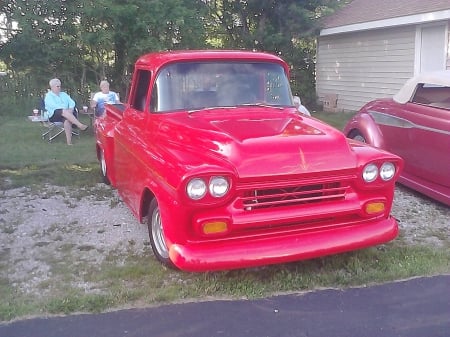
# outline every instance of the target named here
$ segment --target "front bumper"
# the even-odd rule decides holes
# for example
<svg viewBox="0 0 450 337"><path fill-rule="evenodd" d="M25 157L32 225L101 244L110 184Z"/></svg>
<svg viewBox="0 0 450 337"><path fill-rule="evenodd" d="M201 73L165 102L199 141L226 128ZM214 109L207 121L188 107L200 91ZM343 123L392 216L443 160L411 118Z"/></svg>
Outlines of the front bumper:
<svg viewBox="0 0 450 337"><path fill-rule="evenodd" d="M365 223L354 224L337 228L331 228L313 232L293 233L266 237L231 240L204 242L200 243L172 244L169 249L170 253L170 258L175 265L182 270L193 272L197 272L255 267L265 265L284 263L320 257L364 248L388 242L394 239L398 234L398 223L393 217Z"/></svg>

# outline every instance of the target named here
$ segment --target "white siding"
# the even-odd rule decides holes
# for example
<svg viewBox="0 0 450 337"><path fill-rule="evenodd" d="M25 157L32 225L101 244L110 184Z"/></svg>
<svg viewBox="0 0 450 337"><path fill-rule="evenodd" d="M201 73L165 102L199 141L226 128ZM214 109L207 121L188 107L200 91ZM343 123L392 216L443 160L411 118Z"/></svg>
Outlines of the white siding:
<svg viewBox="0 0 450 337"><path fill-rule="evenodd" d="M337 111L356 111L366 103L376 98L393 96L406 80L414 74L415 37L416 31L416 26L404 26L404 27L357 32L318 37L316 76L317 97L321 102L326 94L338 94Z"/></svg>

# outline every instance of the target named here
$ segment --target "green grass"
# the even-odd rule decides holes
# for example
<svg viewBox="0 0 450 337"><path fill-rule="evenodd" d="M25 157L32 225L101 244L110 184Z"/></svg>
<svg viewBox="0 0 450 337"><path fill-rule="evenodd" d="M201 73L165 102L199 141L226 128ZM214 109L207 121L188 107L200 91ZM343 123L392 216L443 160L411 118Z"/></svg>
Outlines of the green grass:
<svg viewBox="0 0 450 337"><path fill-rule="evenodd" d="M312 116L322 120L323 121L333 126L342 131L346 123L346 122L355 114L351 112L341 113L337 113L317 112L313 112Z"/></svg>
<svg viewBox="0 0 450 337"><path fill-rule="evenodd" d="M85 132L81 132L79 137L73 136L74 146L71 147L66 145L64 133L59 136L50 143L42 139L41 135L43 128L39 123L29 122L26 116L20 117L6 117L2 116L0 119L0 128L1 132L0 143L0 162L1 168L15 168L29 166L40 166L63 165L81 163L90 163L95 162L95 142L92 127Z"/></svg>
<svg viewBox="0 0 450 337"><path fill-rule="evenodd" d="M359 251L317 259L251 269L204 273L185 273L165 269L150 256L145 255L141 256L130 255L124 263L119 262L117 257L105 262L100 268L93 270L87 264L76 271L86 274L85 281L103 285L102 292L90 294L70 286L70 274L73 270L60 271L66 275L65 282L55 283L59 286L54 288L55 284L41 285L44 289L51 286L53 295L43 298L37 298L18 292L4 281L0 283L0 295L2 299L0 306L0 320L8 320L18 317L48 313L53 314L67 314L77 312L99 312L112 308L161 304L191 300L201 300L215 298L253 299L270 296L275 294L305 291L321 288L337 288L353 286L362 286L418 276L448 273L450 269L448 251L425 247L405 246L396 242Z"/></svg>
<svg viewBox="0 0 450 337"><path fill-rule="evenodd" d="M79 137L74 137L74 146L66 146L64 133L49 143L41 138L43 127L38 123L31 122L25 117L9 117L1 116L0 121L0 185L2 189L46 183L67 186L81 186L99 181L99 171L95 151L95 140L92 127L86 131L81 133Z"/></svg>
<svg viewBox="0 0 450 337"><path fill-rule="evenodd" d="M101 266L97 266L69 261L65 264L55 262L52 272L52 279L40 285L43 291L50 290L51 296L37 297L21 292L5 278L0 278L0 320L5 321L30 315L63 314L78 312L99 312L113 308L151 305L163 303L210 298L258 298L280 293L304 291L326 287L336 288L371 284L413 277L446 273L450 273L450 242L445 247L436 247L407 245L401 237L388 244L353 252L311 260L251 269L196 274L173 271L162 267L152 256L150 247L141 255L130 252L128 256L109 255ZM18 186L30 186L37 190L45 183L66 186L85 187L77 192L80 198L86 193L96 193L99 199L111 198L112 207L116 201L108 190L90 188L100 181L99 167L95 155L92 130L82 134L72 147L66 146L63 137L50 144L40 140L40 127L27 121L25 117L7 119L2 117L0 121L0 186L2 190ZM314 113L313 115L341 129L351 114L336 114ZM99 292L90 293L71 285L75 275L84 275L84 282L100 285ZM0 253L0 272L4 275L9 252L4 248ZM13 230L11 226L0 221L1 233L7 233ZM69 260L72 247L67 247L67 255ZM438 236L442 233L431 233Z"/></svg>

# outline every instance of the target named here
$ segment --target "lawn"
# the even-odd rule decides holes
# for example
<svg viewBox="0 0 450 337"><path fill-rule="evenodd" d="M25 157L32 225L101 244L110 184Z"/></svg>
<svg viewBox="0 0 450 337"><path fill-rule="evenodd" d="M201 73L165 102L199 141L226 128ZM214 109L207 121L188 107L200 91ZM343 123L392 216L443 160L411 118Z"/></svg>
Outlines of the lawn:
<svg viewBox="0 0 450 337"><path fill-rule="evenodd" d="M71 147L66 146L64 133L50 143L47 142L40 137L43 129L40 123L30 122L26 116L12 117L0 116L0 168L21 168L29 166L55 166L75 164L84 165L96 162L95 149L95 141L92 127L85 132L81 132L80 136L73 138L75 146ZM348 113L320 113L314 112L313 116L322 120L342 130L346 121L353 115ZM82 115L82 122L89 124L89 119Z"/></svg>
<svg viewBox="0 0 450 337"><path fill-rule="evenodd" d="M75 185L93 183L99 179L98 165L95 152L95 140L92 127L73 138L74 146L66 146L64 133L49 143L40 136L45 129L40 123L30 122L26 116L10 117L0 116L0 179L1 188L39 184ZM89 123L89 119L82 122Z"/></svg>

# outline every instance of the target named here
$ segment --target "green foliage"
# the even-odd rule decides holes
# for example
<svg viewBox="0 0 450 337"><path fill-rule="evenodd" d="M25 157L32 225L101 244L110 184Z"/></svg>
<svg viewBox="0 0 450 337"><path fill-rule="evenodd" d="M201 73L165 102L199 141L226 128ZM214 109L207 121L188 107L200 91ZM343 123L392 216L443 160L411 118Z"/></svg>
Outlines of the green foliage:
<svg viewBox="0 0 450 337"><path fill-rule="evenodd" d="M91 55L93 59L92 69L95 76L95 83L106 77L110 77L111 81L124 98L128 86L133 65L138 56L146 52L169 49L194 48L204 46L204 32L201 20L198 20L202 8L198 6L199 1L165 0L156 0L152 1L138 0L124 2L119 0L112 1L108 0L99 1L86 3L83 10L84 14L81 18L81 28L80 39L86 49L86 55Z"/></svg>
<svg viewBox="0 0 450 337"><path fill-rule="evenodd" d="M9 21L18 23L19 29L15 34L10 34L7 42L0 42L2 48L0 57L16 80L14 95L23 98L38 95L47 88L48 79L55 77L60 78L66 88L72 88L71 95L77 96L86 101L89 97L90 92L98 90L98 84L101 79L108 78L115 90L125 97L133 64L137 57L143 53L156 50L204 47L205 38L202 18L206 13L206 7L202 1L164 0L133 0L125 2L117 0L102 0L94 1L86 0L68 1L16 1L0 5Z"/></svg>
<svg viewBox="0 0 450 337"><path fill-rule="evenodd" d="M245 48L271 52L284 58L291 66L291 84L293 94L301 97L304 104L313 110L316 104L315 87L315 37L319 27L319 20L329 1L318 0L314 1L298 0L279 1L273 0L251 0L247 1L220 0L209 2L212 19L220 24L213 26L213 34L221 35L222 47L229 48Z"/></svg>
<svg viewBox="0 0 450 337"><path fill-rule="evenodd" d="M344 2L339 0L288 0L284 1L266 0L237 1L233 0L131 0L124 2L120 0L29 1L31 0L1 2L0 10L6 23L0 26L0 59L11 76L5 93L11 100L30 102L47 90L49 78L59 77L67 91L78 101L88 101L91 92L97 91L100 80L108 79L114 91L118 91L122 99L126 97L135 59L144 53L152 51L181 49L222 48L254 49L279 54L291 65L292 85L293 93L301 96L305 105L314 109L315 100L315 36L322 16ZM0 77L0 87L4 86L4 79ZM17 28L13 28L13 22L17 22Z"/></svg>
<svg viewBox="0 0 450 337"><path fill-rule="evenodd" d="M81 15L76 2L60 1L31 1L11 2L8 7L8 18L18 23L20 31L7 41L2 47L1 59L6 63L9 71L13 73L19 82L17 87L22 89L16 91L16 95L22 98L32 94L36 95L46 88L49 79L56 76L60 77L67 86L77 88L76 83L77 76L80 72L82 55L77 43L77 18ZM66 62L69 58L72 62Z"/></svg>

